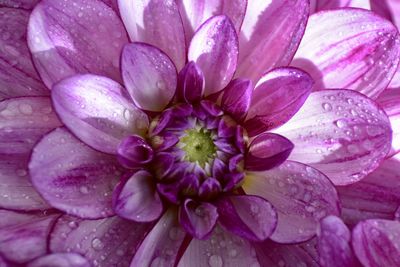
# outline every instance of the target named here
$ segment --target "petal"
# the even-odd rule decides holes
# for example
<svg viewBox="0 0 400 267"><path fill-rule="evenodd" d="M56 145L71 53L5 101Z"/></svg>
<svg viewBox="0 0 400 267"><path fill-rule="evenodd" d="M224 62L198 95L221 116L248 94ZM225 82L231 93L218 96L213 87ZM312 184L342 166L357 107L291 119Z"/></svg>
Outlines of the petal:
<svg viewBox="0 0 400 267"><path fill-rule="evenodd" d="M281 1L250 0L248 4L245 18L241 29L239 62L236 77L240 77L250 79L255 84L263 74L273 68L288 65L296 51L304 32L309 13L309 0Z"/></svg>
<svg viewBox="0 0 400 267"><path fill-rule="evenodd" d="M251 101L250 108L246 119L245 126L251 136L255 135L270 129L275 128L287 122L301 107L311 92L313 81L311 77L306 73L298 69L292 68L278 68L266 73L258 82L252 96Z"/></svg>
<svg viewBox="0 0 400 267"><path fill-rule="evenodd" d="M53 252L74 252L82 255L91 262L92 266L128 266L134 250L142 241L146 232L151 229L151 224L136 223L131 221L124 220L116 216L114 217L97 220L83 220L67 215L63 215L57 222L50 236L50 250Z"/></svg>
<svg viewBox="0 0 400 267"><path fill-rule="evenodd" d="M391 220L395 218L396 209L399 207L400 199L400 175L398 171L400 168L400 159L393 158L384 160L379 167L373 172L360 181L350 185L337 187L338 193L341 201L342 209L342 217L346 224L353 226L363 220L375 218L389 219Z"/></svg>
<svg viewBox="0 0 400 267"><path fill-rule="evenodd" d="M292 65L305 70L317 81L313 89L318 90L326 88L340 88L353 89L375 98L386 88L395 72L399 61L400 47L398 40L398 31L391 23L369 11L361 9L341 9L327 11L312 15L308 22L307 28Z"/></svg>
<svg viewBox="0 0 400 267"><path fill-rule="evenodd" d="M125 46L122 55L121 66L124 83L136 105L142 109L153 111L161 111L164 109L174 96L177 84L177 76L175 67L172 61L159 49L150 45L141 43L134 43Z"/></svg>
<svg viewBox="0 0 400 267"><path fill-rule="evenodd" d="M31 9L41 0L9 0L5 1L2 1L0 5L3 5L8 7L26 9Z"/></svg>
<svg viewBox="0 0 400 267"><path fill-rule="evenodd" d="M217 208L211 204L206 202L204 203L198 203L188 198L180 209L179 214L179 218L180 224L184 227L186 231L194 237L198 239L206 239L208 238L216 223L218 217Z"/></svg>
<svg viewBox="0 0 400 267"><path fill-rule="evenodd" d="M0 8L0 27L2 30L2 38L0 38L0 99L20 96L37 95L48 95L49 92L38 76L34 68L26 42L26 32L29 16L29 12L20 9Z"/></svg>
<svg viewBox="0 0 400 267"><path fill-rule="evenodd" d="M361 267L352 250L350 242L351 240L351 234L349 230L346 225L342 222L340 218L333 216L329 216L321 220L319 229L318 234L318 242L317 247L319 252L321 265L325 267Z"/></svg>
<svg viewBox="0 0 400 267"><path fill-rule="evenodd" d="M271 169L282 164L286 160L293 149L294 145L289 140L282 136L276 134L270 133L264 133L259 135L253 139L249 146L249 150L245 158L245 169L251 171L261 171Z"/></svg>
<svg viewBox="0 0 400 267"><path fill-rule="evenodd" d="M376 168L390 150L391 132L389 120L383 110L372 101L363 95L351 90L325 90L312 93L298 113L287 123L275 131L291 140L295 145L289 159L305 163L325 173L335 185L341 185L353 183L360 180Z"/></svg>
<svg viewBox="0 0 400 267"><path fill-rule="evenodd" d="M353 230L352 237L352 243L355 253L362 264L366 267L380 267L378 266L393 267L400 266L400 222L385 220L368 220L358 224Z"/></svg>
<svg viewBox="0 0 400 267"><path fill-rule="evenodd" d="M122 18L131 40L135 42L144 42L159 48L167 54L172 60L178 70L182 69L185 63L186 49L184 31L181 18L178 9L177 4L172 0L118 0L119 8Z"/></svg>
<svg viewBox="0 0 400 267"><path fill-rule="evenodd" d="M311 6L315 6L315 7L312 11L312 13L324 10L335 9L337 9L343 7L349 7L362 8L370 10L371 8L371 2L375 1L374 0L370 0L366 1L362 0L311 0ZM379 1L382 2L384 1Z"/></svg>
<svg viewBox="0 0 400 267"><path fill-rule="evenodd" d="M238 54L238 41L234 26L228 17L222 15L213 17L206 21L197 31L193 37L189 46L188 57L189 61L194 61L200 67L204 74L205 78L205 92L206 96L217 92L224 88L230 81L236 69Z"/></svg>
<svg viewBox="0 0 400 267"><path fill-rule="evenodd" d="M31 210L46 209L50 207L39 195L31 183L28 171L28 163L32 149L36 142L49 131L61 125L56 115L52 110L50 98L46 97L21 97L0 101L0 207L8 209L19 210Z"/></svg>
<svg viewBox="0 0 400 267"><path fill-rule="evenodd" d="M31 262L26 266L29 267L50 267L48 266L57 267L89 267L91 266L89 262L82 256L78 254L74 253L54 253L56 254L52 254L41 257Z"/></svg>
<svg viewBox="0 0 400 267"><path fill-rule="evenodd" d="M112 191L121 174L122 169L118 164L113 156L107 155L94 150L82 143L64 128L58 128L45 136L36 146L33 151L29 166L32 182L43 198L47 200L50 205L63 211L69 214L84 218L101 218L113 215L111 199L112 197Z"/></svg>
<svg viewBox="0 0 400 267"><path fill-rule="evenodd" d="M193 36L195 31L208 19L214 16L220 15L224 15L228 16L234 25L236 31L239 36L241 26L243 21L246 10L247 4L247 0L201 0L178 0L177 2L182 19L185 31L186 39L187 43L189 43Z"/></svg>
<svg viewBox="0 0 400 267"><path fill-rule="evenodd" d="M19 213L11 211L0 210L0 253L8 260L18 263L24 263L37 257L45 254L47 250L47 236L58 214L47 215L47 216L40 212L38 213Z"/></svg>
<svg viewBox="0 0 400 267"><path fill-rule="evenodd" d="M268 238L276 228L277 218L277 214L272 205L262 197L246 195L248 196L231 196L218 200L217 205L219 216L219 221L224 228L240 237L255 241L262 241Z"/></svg>
<svg viewBox="0 0 400 267"><path fill-rule="evenodd" d="M243 79L235 79L224 89L221 101L221 106L224 111L231 115L235 120L242 121L245 117L249 109L253 91L253 86L251 81Z"/></svg>
<svg viewBox="0 0 400 267"><path fill-rule="evenodd" d="M131 267L142 266L173 266L176 260L177 255L185 236L184 232L181 229L177 220L177 211L174 209L168 209L153 228L147 235L144 240L140 245L137 250L130 265Z"/></svg>
<svg viewBox="0 0 400 267"><path fill-rule="evenodd" d="M136 135L132 135L127 137L121 141L117 151L118 153L118 159L121 164L122 165L127 168L136 168L141 167L146 164L152 161L154 154L152 147L141 137Z"/></svg>
<svg viewBox="0 0 400 267"><path fill-rule="evenodd" d="M276 208L278 215L278 223L275 231L270 238L276 242L285 243L293 243L308 240L316 234L317 226L319 220L329 214L339 215L339 203L337 194L335 189L327 177L320 172L306 165L295 162L288 161L278 167L264 172L251 172L247 174L243 188L247 194L258 195L268 200Z"/></svg>
<svg viewBox="0 0 400 267"><path fill-rule="evenodd" d="M156 220L161 215L163 208L161 200L155 188L152 175L146 171L142 170L137 172L132 176L128 180L123 186L119 192L116 192L116 201L114 205L114 209L117 214L123 218L139 222L150 222Z"/></svg>
<svg viewBox="0 0 400 267"><path fill-rule="evenodd" d="M388 116L390 121L391 127L393 132L392 143L392 148L388 156L389 157L399 152L400 152L400 89L394 90L386 90L381 94L377 100L377 102L384 110Z"/></svg>
<svg viewBox="0 0 400 267"><path fill-rule="evenodd" d="M177 97L180 101L185 102L189 104L193 102L200 101L203 96L205 83L203 72L201 70L195 63L191 61L183 68L179 74L178 78Z"/></svg>
<svg viewBox="0 0 400 267"><path fill-rule="evenodd" d="M128 42L125 30L118 16L112 9L102 2L97 0L82 0L73 5L67 0L42 0L34 9L30 17L28 28L28 45L33 56L33 62L46 86L50 88L57 82L68 76L81 73L91 73L106 76L120 82L119 59L123 45Z"/></svg>
<svg viewBox="0 0 400 267"><path fill-rule="evenodd" d="M65 79L54 86L52 92L52 97L55 109L63 122L77 137L90 146L102 152L115 154L118 146L120 142L123 138L132 134L143 134L147 129L149 123L146 114L134 106L129 98L124 88L116 82L105 77L90 75L78 75Z"/></svg>
<svg viewBox="0 0 400 267"><path fill-rule="evenodd" d="M260 266L252 246L250 242L226 231L217 226L213 232L211 238L204 240L193 239L184 253L177 267L199 267L210 266L214 267L229 266Z"/></svg>

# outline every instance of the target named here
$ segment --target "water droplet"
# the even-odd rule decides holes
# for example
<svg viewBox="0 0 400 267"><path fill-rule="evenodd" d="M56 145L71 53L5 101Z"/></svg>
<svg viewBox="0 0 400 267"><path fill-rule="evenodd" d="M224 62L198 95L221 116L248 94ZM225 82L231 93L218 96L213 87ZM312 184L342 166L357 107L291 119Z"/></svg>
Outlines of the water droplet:
<svg viewBox="0 0 400 267"><path fill-rule="evenodd" d="M331 111L332 109L332 105L329 103L323 103L322 105L323 109L327 111Z"/></svg>
<svg viewBox="0 0 400 267"><path fill-rule="evenodd" d="M79 225L78 222L74 221L72 221L68 223L68 225L71 229L75 229L78 228Z"/></svg>
<svg viewBox="0 0 400 267"><path fill-rule="evenodd" d="M335 125L339 128L343 128L347 126L347 122L345 120L341 119L340 119L336 121L335 120Z"/></svg>
<svg viewBox="0 0 400 267"><path fill-rule="evenodd" d="M80 188L80 192L83 194L88 194L89 192L89 190L87 186L81 186Z"/></svg>
<svg viewBox="0 0 400 267"><path fill-rule="evenodd" d="M223 266L223 262L221 257L218 255L212 255L209 259L208 264L209 262L210 267L221 267Z"/></svg>
<svg viewBox="0 0 400 267"><path fill-rule="evenodd" d="M22 113L28 115L32 114L33 113L33 109L31 105L29 104L21 104L19 107L19 108L21 112Z"/></svg>
<svg viewBox="0 0 400 267"><path fill-rule="evenodd" d="M98 250L100 250L104 248L104 244L100 239L96 238L94 238L91 243L93 249Z"/></svg>

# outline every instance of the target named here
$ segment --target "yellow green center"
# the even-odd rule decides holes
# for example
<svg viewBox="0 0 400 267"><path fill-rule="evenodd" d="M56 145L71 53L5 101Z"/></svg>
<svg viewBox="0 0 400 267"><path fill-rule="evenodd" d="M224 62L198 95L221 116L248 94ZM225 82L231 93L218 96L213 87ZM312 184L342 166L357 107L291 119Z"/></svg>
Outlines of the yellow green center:
<svg viewBox="0 0 400 267"><path fill-rule="evenodd" d="M215 158L216 148L212 138L212 134L209 130L202 128L198 129L190 129L185 131L185 135L180 138L180 142L182 149L185 153L185 160L198 163L202 167L204 168L205 164L211 160Z"/></svg>

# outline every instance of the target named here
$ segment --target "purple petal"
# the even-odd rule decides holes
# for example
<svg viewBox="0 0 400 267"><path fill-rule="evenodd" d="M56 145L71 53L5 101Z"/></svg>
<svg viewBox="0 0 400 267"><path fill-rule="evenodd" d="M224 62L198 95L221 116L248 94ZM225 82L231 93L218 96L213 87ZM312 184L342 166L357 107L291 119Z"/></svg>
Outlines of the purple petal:
<svg viewBox="0 0 400 267"><path fill-rule="evenodd" d="M238 266L261 266L254 252L253 247L250 242L226 231L217 226L213 232L211 238L204 240L193 239L184 253L177 267L199 267L210 266L214 267L229 266L235 267Z"/></svg>
<svg viewBox="0 0 400 267"><path fill-rule="evenodd" d="M134 102L139 108L151 111L161 111L164 109L174 96L177 84L177 76L175 67L172 61L159 49L150 45L142 43L134 43L125 46L122 55L122 61L121 65L123 80Z"/></svg>
<svg viewBox="0 0 400 267"><path fill-rule="evenodd" d="M184 203L179 212L179 219L180 223L185 230L194 237L198 239L207 239L211 233L216 223L218 217L217 208L211 204L206 202L202 203L197 203L191 199L187 199Z"/></svg>
<svg viewBox="0 0 400 267"><path fill-rule="evenodd" d="M58 214L47 215L47 216L40 212L38 213L19 213L11 211L0 210L0 253L8 260L18 263L23 263L45 254L47 250L47 236Z"/></svg>
<svg viewBox="0 0 400 267"><path fill-rule="evenodd" d="M123 45L128 42L125 30L118 16L112 9L102 2L97 0L82 0L73 5L67 0L42 0L34 9L30 17L28 28L28 45L32 54L35 65L44 83L50 88L57 82L71 75L82 73L89 73L101 75L120 81L119 60Z"/></svg>
<svg viewBox="0 0 400 267"><path fill-rule="evenodd" d="M243 188L247 194L258 195L268 200L276 208L278 215L278 223L275 231L270 238L276 242L285 243L290 243L301 242L309 239L316 234L317 226L320 219L330 214L335 215L339 215L339 203L337 194L335 189L327 177L320 172L306 165L295 162L288 161L273 169L262 172L251 172L247 174Z"/></svg>
<svg viewBox="0 0 400 267"><path fill-rule="evenodd" d="M178 79L177 96L180 101L190 103L200 101L204 93L204 88L205 84L203 72L201 70L194 62L189 62L182 70L179 74Z"/></svg>
<svg viewBox="0 0 400 267"><path fill-rule="evenodd" d="M7 7L25 9L31 9L41 0L7 0L5 1L1 1L0 6L4 6L3 5Z"/></svg>
<svg viewBox="0 0 400 267"><path fill-rule="evenodd" d="M142 138L139 136L135 135L133 136L128 136L127 138L123 139L119 146L117 151L118 153L118 160L124 167L129 168L136 168L148 163L153 159L154 153L151 146Z"/></svg>
<svg viewBox="0 0 400 267"><path fill-rule="evenodd" d="M239 62L236 77L240 77L250 79L255 84L263 74L273 68L288 65L296 51L304 32L309 13L309 0L283 1L250 0L248 4L244 21L241 29Z"/></svg>
<svg viewBox="0 0 400 267"><path fill-rule="evenodd" d="M371 100L360 93L350 90L325 90L312 93L298 113L287 123L275 131L291 140L295 146L289 158L312 166L326 174L335 185L343 185L353 183L358 181L374 170L385 157L390 150L391 136L391 130L389 120L383 110Z"/></svg>
<svg viewBox="0 0 400 267"><path fill-rule="evenodd" d="M371 8L371 4L374 0L365 1L361 0L311 0L312 12L313 13L324 10L335 9L337 9L343 7L349 7L362 8L370 10ZM383 3L383 1L377 0L381 3Z"/></svg>
<svg viewBox="0 0 400 267"><path fill-rule="evenodd" d="M337 10L331 10L312 15L308 22L307 28L292 65L305 70L317 81L313 89L318 90L326 88L343 88L356 90L370 97L376 98L388 85L397 68L400 52L399 38L397 29L389 22L377 15L369 11L361 9L341 9Z"/></svg>
<svg viewBox="0 0 400 267"><path fill-rule="evenodd" d="M313 80L308 74L298 69L292 68L278 68L266 73L258 82L252 96L251 101L250 108L246 119L245 126L248 131L250 136L256 135L270 129L275 128L287 122L293 115L297 113L309 95L313 85Z"/></svg>
<svg viewBox="0 0 400 267"><path fill-rule="evenodd" d="M277 214L272 205L262 197L246 195L248 196L233 196L225 197L216 203L219 215L219 221L224 228L233 233L249 240L258 241L262 241L268 238L276 228L277 218Z"/></svg>
<svg viewBox="0 0 400 267"><path fill-rule="evenodd" d="M39 195L31 183L28 171L28 163L32 149L36 142L49 131L61 125L56 115L52 110L50 98L46 97L21 97L0 101L0 188L0 207L8 209L19 210L31 210L46 209L50 207Z"/></svg>
<svg viewBox="0 0 400 267"><path fill-rule="evenodd" d="M165 213L158 222L148 234L138 248L130 265L131 267L142 266L173 266L176 261L176 257L183 241L185 236L185 234L180 227L177 218L177 213L175 209L169 209Z"/></svg>
<svg viewBox="0 0 400 267"><path fill-rule="evenodd" d="M350 242L351 240L351 234L349 230L346 225L342 222L340 218L333 216L329 216L321 220L319 230L317 234L318 236L318 240L317 247L319 252L321 265L325 267L361 267L352 250Z"/></svg>
<svg viewBox="0 0 400 267"><path fill-rule="evenodd" d="M199 189L199 193L198 191L199 197L201 197L203 199L210 199L217 196L219 192L220 193L222 191L220 182L217 179L209 177L202 183Z"/></svg>
<svg viewBox="0 0 400 267"><path fill-rule="evenodd" d="M148 119L146 114L134 106L126 94L125 89L115 82L105 77L90 75L78 75L65 79L58 83L53 87L52 94L53 103L58 115L65 124L77 137L90 146L102 152L115 154L120 141L125 137L134 134L143 135L147 129L148 125Z"/></svg>
<svg viewBox="0 0 400 267"><path fill-rule="evenodd" d="M114 204L114 209L117 214L123 218L139 222L150 222L156 220L161 214L163 210L163 206L160 198L155 188L154 179L151 174L146 171L139 171L129 178L129 179L123 186L119 192L116 192L116 201Z"/></svg>
<svg viewBox="0 0 400 267"><path fill-rule="evenodd" d="M233 117L236 121L241 121L245 118L247 113L249 109L253 91L253 86L251 81L243 79L235 79L225 88L223 93L221 105L222 109Z"/></svg>
<svg viewBox="0 0 400 267"><path fill-rule="evenodd" d="M245 158L245 169L251 171L262 171L266 170L271 169L282 164L286 160L293 149L294 146L292 142L284 137L276 134L270 133L264 133L259 135L253 139L249 146L249 150Z"/></svg>
<svg viewBox="0 0 400 267"><path fill-rule="evenodd" d="M217 92L224 88L230 81L236 69L238 54L238 41L234 26L228 17L222 15L210 18L199 28L193 37L189 46L188 57L189 61L195 61L204 73L205 81L205 95L207 96Z"/></svg>
<svg viewBox="0 0 400 267"><path fill-rule="evenodd" d="M364 267L378 267L382 266L389 267L393 267L400 266L400 222L396 221L382 220L368 220L360 223L353 229L352 238L352 244L356 255Z"/></svg>
<svg viewBox="0 0 400 267"><path fill-rule="evenodd" d="M70 252L79 253L89 260L92 266L129 266L130 261L133 252L140 243L142 242L147 231L151 230L152 224L136 223L132 221L123 220L117 216L98 220L83 220L71 216L63 215L57 222L50 236L50 250L53 252Z"/></svg>
<svg viewBox="0 0 400 267"><path fill-rule="evenodd" d="M113 189L118 180L121 175L122 169L116 161L115 157L96 151L82 143L64 128L58 128L45 136L36 146L33 151L29 166L32 182L43 198L47 200L50 205L63 211L69 214L84 218L101 218L110 216L114 214L111 203Z"/></svg>
<svg viewBox="0 0 400 267"><path fill-rule="evenodd" d="M26 42L26 32L29 16L29 12L20 9L0 8L0 29L2 29L2 38L0 38L0 99L20 96L39 95L48 95L49 92L38 76L34 68Z"/></svg>
<svg viewBox="0 0 400 267"><path fill-rule="evenodd" d="M175 1L171 0L118 0L119 9L126 28L132 41L144 42L159 48L164 51L172 60L178 70L182 69L185 63L186 49L184 31L181 18Z"/></svg>
<svg viewBox="0 0 400 267"><path fill-rule="evenodd" d="M54 253L56 254L52 254L41 257L31 262L26 266L29 267L50 267L48 266L57 267L90 267L91 265L84 257L78 254L74 253Z"/></svg>

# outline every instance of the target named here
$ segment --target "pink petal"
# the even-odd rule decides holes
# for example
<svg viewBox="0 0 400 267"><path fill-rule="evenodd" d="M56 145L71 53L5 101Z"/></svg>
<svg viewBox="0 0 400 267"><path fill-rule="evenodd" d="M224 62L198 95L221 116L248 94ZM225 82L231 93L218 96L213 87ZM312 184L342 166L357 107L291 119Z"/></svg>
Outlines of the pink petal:
<svg viewBox="0 0 400 267"><path fill-rule="evenodd" d="M178 78L178 83L177 87L176 96L180 102L184 102L189 103L200 101L203 97L205 84L204 76L201 70L195 63L191 61L187 64L185 66L179 73Z"/></svg>
<svg viewBox="0 0 400 267"><path fill-rule="evenodd" d="M33 66L28 48L26 42L26 30L29 16L29 12L22 10L7 8L0 8L0 29L2 29L2 38L0 38L0 99L20 96L37 95L48 95L49 92L39 78Z"/></svg>
<svg viewBox="0 0 400 267"><path fill-rule="evenodd" d="M129 266L130 260L135 249L142 241L146 232L151 229L151 224L141 224L130 221L124 220L116 216L109 218L97 220L84 220L69 216L64 215L57 222L50 236L50 250L53 252L74 252L82 255L91 262L91 266L99 266L103 267L114 266Z"/></svg>
<svg viewBox="0 0 400 267"><path fill-rule="evenodd" d="M25 9L31 9L41 0L4 0L0 2L0 6L4 6L3 5L7 7Z"/></svg>
<svg viewBox="0 0 400 267"><path fill-rule="evenodd" d="M21 97L0 101L0 207L8 209L21 210L31 210L46 209L50 207L39 195L31 183L28 171L28 163L32 149L36 142L49 131L61 125L56 115L52 110L50 98L46 97Z"/></svg>
<svg viewBox="0 0 400 267"><path fill-rule="evenodd" d="M55 220L59 214L45 215L41 212L37 213L20 213L4 210L0 210L0 253L8 260L18 263L24 263L37 257L45 254L47 250L47 236Z"/></svg>
<svg viewBox="0 0 400 267"><path fill-rule="evenodd" d="M116 154L117 148L120 142L123 138L132 134L137 134L142 135L147 129L149 121L146 114L134 106L124 88L114 81L104 77L86 74L88 75L77 75L63 80L55 85L52 91L52 97L55 109L63 122L74 134L84 142L94 148L102 152Z"/></svg>
<svg viewBox="0 0 400 267"><path fill-rule="evenodd" d="M34 9L30 17L28 28L28 43L35 65L45 84L50 88L57 82L71 75L82 73L90 73L102 75L120 81L119 60L123 45L128 42L125 30L118 16L112 9L102 2L97 0L81 0L74 5L68 0L42 0Z"/></svg>
<svg viewBox="0 0 400 267"><path fill-rule="evenodd" d="M258 82L252 96L250 107L246 119L245 126L251 136L258 134L270 129L275 128L287 122L301 107L309 95L313 85L313 80L308 74L298 69L292 68L278 68L266 73Z"/></svg>
<svg viewBox="0 0 400 267"><path fill-rule="evenodd" d="M35 147L30 161L29 168L33 185L50 205L63 211L69 214L84 218L101 218L110 216L114 214L111 201L113 189L121 175L122 168L118 164L114 156L101 153L92 149L81 142L64 128L58 128L45 136Z"/></svg>
<svg viewBox="0 0 400 267"><path fill-rule="evenodd" d="M56 254L52 254L41 257L31 262L26 266L29 267L50 267L48 266L57 267L89 267L91 266L89 262L82 256L78 254L74 253L54 253Z"/></svg>
<svg viewBox="0 0 400 267"><path fill-rule="evenodd" d="M177 4L172 0L118 0L119 8L124 23L132 42L144 42L159 48L167 54L172 60L178 70L182 69L185 63L186 57L186 48L183 24L178 9Z"/></svg>
<svg viewBox="0 0 400 267"><path fill-rule="evenodd" d="M399 152L400 152L400 90L396 89L397 90L386 90L381 94L377 100L377 102L384 110L388 116L390 121L391 127L393 132L392 143L392 148L388 156L389 157Z"/></svg>
<svg viewBox="0 0 400 267"><path fill-rule="evenodd" d="M210 266L214 267L229 266L235 267L238 266L260 266L254 251L253 247L250 242L235 235L225 231L218 227L216 227L211 237L206 240L193 239L184 253L177 267L199 267Z"/></svg>
<svg viewBox="0 0 400 267"><path fill-rule="evenodd" d="M176 257L184 239L185 235L180 226L177 220L177 213L175 209L168 209L153 228L147 235L144 240L140 245L137 250L130 265L131 267L142 266L173 266L176 260Z"/></svg>
<svg viewBox="0 0 400 267"><path fill-rule="evenodd" d="M353 89L375 98L386 88L395 72L399 61L400 48L397 29L389 22L369 11L360 9L338 9L319 13L311 16L305 33L292 65L309 72L316 82L314 89L319 90L326 88L340 88Z"/></svg>
<svg viewBox="0 0 400 267"><path fill-rule="evenodd" d="M289 159L305 163L325 173L335 185L343 185L357 182L378 167L380 162L384 159L390 149L391 137L391 131L389 121L384 111L372 101L360 93L350 90L325 90L312 93L301 109L290 121L275 131L286 137L294 143L295 147L291 154Z"/></svg>
<svg viewBox="0 0 400 267"><path fill-rule="evenodd" d="M337 9L343 7L349 7L362 8L370 10L371 8L371 0L311 0L311 13L314 13L319 11L333 9ZM378 0L378 1L383 2L383 1Z"/></svg>
<svg viewBox="0 0 400 267"><path fill-rule="evenodd" d="M321 220L319 229L318 234L318 242L317 246L319 253L321 266L328 267L361 267L352 250L350 242L351 240L351 233L347 227L340 218L333 216L329 216Z"/></svg>
<svg viewBox="0 0 400 267"><path fill-rule="evenodd" d="M238 41L234 26L228 17L224 15L213 17L206 21L197 31L193 37L189 46L188 57L189 61L194 61L200 67L204 74L205 80L205 92L206 96L217 92L224 88L230 81L236 69L238 54Z"/></svg>
<svg viewBox="0 0 400 267"><path fill-rule="evenodd" d="M380 15L392 21L397 28L399 28L400 26L400 16L399 18L400 10L400 2L397 0L388 0L384 1L376 0L370 0L371 4L371 10Z"/></svg>
<svg viewBox="0 0 400 267"><path fill-rule="evenodd" d="M273 68L288 65L292 59L303 35L309 14L309 0L281 1L250 0L248 4L245 18L241 29L239 62L236 77L246 78L252 80L254 84L258 81L263 74Z"/></svg>
<svg viewBox="0 0 400 267"><path fill-rule="evenodd" d="M395 219L396 210L399 206L400 200L400 175L398 170L400 170L400 159L392 158L384 160L379 167L373 172L360 181L350 185L337 187L342 207L342 217L346 224L352 226L363 220L375 218L388 219Z"/></svg>
<svg viewBox="0 0 400 267"><path fill-rule="evenodd" d="M399 89L400 87L400 65L399 65L389 85L388 84L388 88L394 88Z"/></svg>
<svg viewBox="0 0 400 267"><path fill-rule="evenodd" d="M125 46L122 55L122 61L121 66L123 79L126 87L135 103L139 108L152 111L161 111L164 109L174 96L177 84L177 75L175 67L173 63L161 50L153 46L141 43L134 43Z"/></svg>
<svg viewBox="0 0 400 267"><path fill-rule="evenodd" d="M378 267L382 266L389 267L395 267L400 266L400 222L396 221L382 220L369 220L359 223L353 230L352 239L352 243L355 253L362 264L366 267Z"/></svg>
<svg viewBox="0 0 400 267"><path fill-rule="evenodd" d="M246 10L247 4L247 0L178 0L177 2L179 9L183 22L185 33L187 43L189 43L197 29L208 19L214 16L220 15L224 15L228 16L234 25L236 31L239 36L241 26L243 21Z"/></svg>
<svg viewBox="0 0 400 267"><path fill-rule="evenodd" d="M278 223L275 231L270 238L276 242L285 243L293 243L308 240L316 234L317 226L320 219L329 214L338 215L339 213L338 197L335 189L326 176L320 172L306 165L295 162L287 161L278 167L268 171L260 172L250 172L247 174L243 188L247 194L258 195L266 199L276 208L278 215Z"/></svg>
<svg viewBox="0 0 400 267"><path fill-rule="evenodd" d="M221 101L221 108L227 113L232 116L235 120L239 121L243 121L251 105L251 102L253 90L253 86L251 81L243 79L236 79L230 82L227 87L224 89Z"/></svg>

